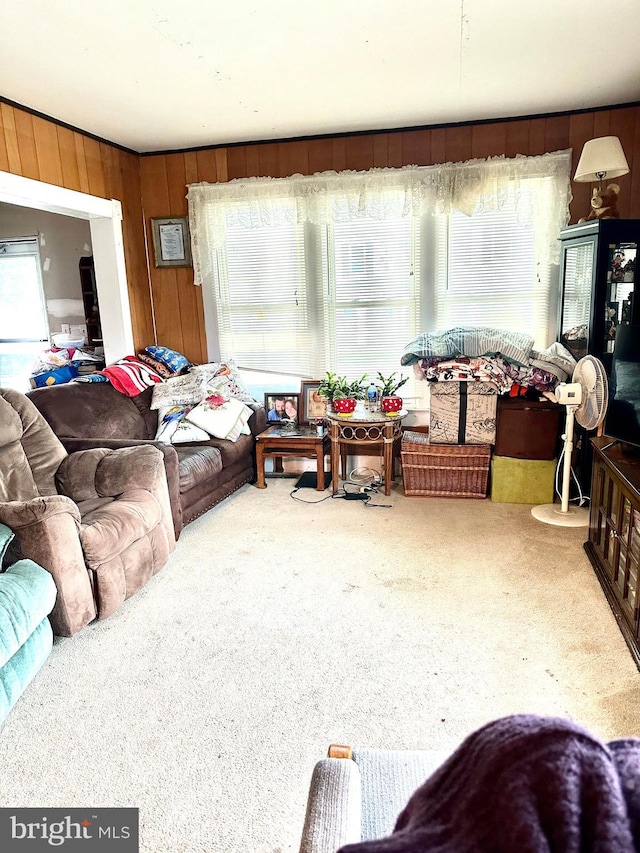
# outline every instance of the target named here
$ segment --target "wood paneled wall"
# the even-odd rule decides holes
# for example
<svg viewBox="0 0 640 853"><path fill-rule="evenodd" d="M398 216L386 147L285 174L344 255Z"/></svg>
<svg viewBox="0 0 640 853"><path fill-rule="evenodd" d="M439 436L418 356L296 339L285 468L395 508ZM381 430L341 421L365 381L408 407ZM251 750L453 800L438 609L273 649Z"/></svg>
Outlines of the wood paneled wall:
<svg viewBox="0 0 640 853"><path fill-rule="evenodd" d="M150 221L152 217L187 215L187 184L203 181L213 182L253 176L285 177L295 173L310 174L321 171L434 164L495 156L536 155L571 147L574 170L584 144L588 139L609 134L619 136L630 166L630 174L616 179L621 188L619 207L622 218L640 218L640 105L566 115L406 131L395 131L269 143L248 144L178 153L138 156L0 102L0 169L106 198L116 198L122 201L124 238L135 345L144 346L154 341L176 348L193 361L207 360L202 291L194 286L191 269L154 267ZM571 223L588 213L592 185L572 183Z"/></svg>
<svg viewBox="0 0 640 853"><path fill-rule="evenodd" d="M154 341L154 328L144 238L142 206L138 154L128 152L4 103L0 103L0 170L99 197L118 199L122 203L123 217L123 237L135 346L145 346Z"/></svg>
<svg viewBox="0 0 640 853"><path fill-rule="evenodd" d="M365 170L375 167L400 167L406 165L428 165L494 156L536 155L569 148L573 150L573 174L584 143L591 138L607 135L619 136L630 166L630 173L616 180L621 187L619 209L622 218L640 218L640 106L567 115L418 130L389 132L283 142L259 143L181 153L141 157L141 178L144 210L148 228L149 216L187 215L186 184L203 181L213 182L253 176L285 177L296 173L307 174L328 170ZM151 268L151 285L159 340L184 352L193 360L207 360L200 288L193 289L191 271ZM571 223L590 212L591 184L572 183Z"/></svg>

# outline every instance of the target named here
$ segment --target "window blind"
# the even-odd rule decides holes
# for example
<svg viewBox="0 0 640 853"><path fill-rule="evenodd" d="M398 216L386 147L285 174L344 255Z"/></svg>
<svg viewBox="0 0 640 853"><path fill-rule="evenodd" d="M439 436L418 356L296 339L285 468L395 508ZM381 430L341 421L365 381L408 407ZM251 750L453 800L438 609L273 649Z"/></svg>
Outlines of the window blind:
<svg viewBox="0 0 640 853"><path fill-rule="evenodd" d="M392 219L378 220L364 218L328 226L323 251L322 262L327 298L324 316L326 340L331 342L327 361L338 374L358 379L365 371L374 379L378 371L386 375L398 371L398 348L416 334L416 320L419 315L419 295L415 236L413 221L411 217L397 217Z"/></svg>
<svg viewBox="0 0 640 853"><path fill-rule="evenodd" d="M216 282L221 352L234 355L238 363L246 367L267 369L277 372L296 373L307 376L311 371L309 352L310 330L305 272L304 234L302 226L293 224L249 229L239 226L228 226L225 252L217 254Z"/></svg>
<svg viewBox="0 0 640 853"><path fill-rule="evenodd" d="M478 325L530 333L539 347L548 345L551 267L537 262L535 250L535 231L533 223L519 224L512 204L496 211L489 211L470 217L458 212L438 217L436 254L434 308L430 324L433 330L442 330L453 327Z"/></svg>

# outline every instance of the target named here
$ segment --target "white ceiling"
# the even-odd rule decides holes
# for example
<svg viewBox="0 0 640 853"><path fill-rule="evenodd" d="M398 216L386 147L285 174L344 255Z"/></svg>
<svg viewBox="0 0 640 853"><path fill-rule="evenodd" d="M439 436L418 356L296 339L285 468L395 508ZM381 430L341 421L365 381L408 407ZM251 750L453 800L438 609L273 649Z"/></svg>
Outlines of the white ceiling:
<svg viewBox="0 0 640 853"><path fill-rule="evenodd" d="M640 100L640 0L313 0L60 0L0 0L4 22L0 30L0 96L140 153L257 140L450 123L598 107Z"/></svg>

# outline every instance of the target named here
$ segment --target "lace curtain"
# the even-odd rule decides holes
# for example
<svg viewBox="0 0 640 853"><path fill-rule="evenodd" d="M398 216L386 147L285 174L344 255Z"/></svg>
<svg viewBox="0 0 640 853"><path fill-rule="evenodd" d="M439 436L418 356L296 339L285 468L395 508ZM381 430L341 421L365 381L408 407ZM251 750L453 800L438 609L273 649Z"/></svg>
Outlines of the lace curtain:
<svg viewBox="0 0 640 853"><path fill-rule="evenodd" d="M397 215L419 217L431 213L449 213L455 209L469 216L504 207L511 190L515 200L518 222L535 224L537 257L553 264L559 259L558 233L569 221L571 150L565 150L538 156L495 157L426 167L378 168L363 172L323 172L311 176L295 175L289 178L250 178L215 184L201 183L189 185L188 202L194 264L194 280L199 285L212 273L215 252L224 246L227 226L236 225L252 228L296 222L325 223L350 221L360 216L382 220Z"/></svg>

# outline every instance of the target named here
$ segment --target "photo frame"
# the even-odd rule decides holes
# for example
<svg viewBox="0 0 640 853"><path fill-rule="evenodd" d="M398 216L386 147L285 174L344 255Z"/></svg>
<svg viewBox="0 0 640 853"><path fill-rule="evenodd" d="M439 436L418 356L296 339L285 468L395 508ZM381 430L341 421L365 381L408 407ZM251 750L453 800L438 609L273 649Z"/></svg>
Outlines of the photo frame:
<svg viewBox="0 0 640 853"><path fill-rule="evenodd" d="M154 262L156 267L192 267L192 261L188 217L163 217L151 219L154 254Z"/></svg>
<svg viewBox="0 0 640 853"><path fill-rule="evenodd" d="M264 404L267 415L267 421L268 425L276 424L282 421L289 421L293 420L299 424L300 406L300 393L284 392L266 392L264 396Z"/></svg>
<svg viewBox="0 0 640 853"><path fill-rule="evenodd" d="M320 418L324 418L326 414L326 399L322 397L318 398L317 392L321 383L320 380L301 381L301 394L300 423L305 425L309 424L312 419L316 420Z"/></svg>

